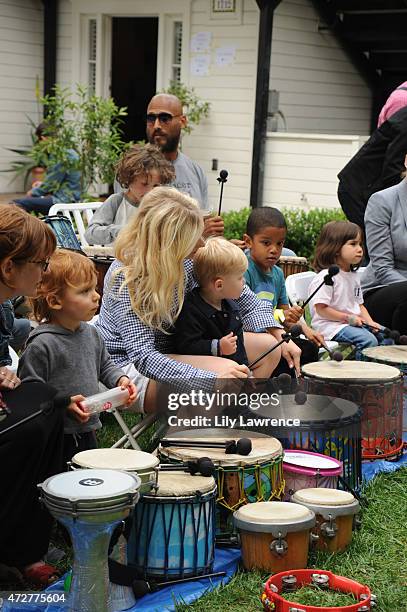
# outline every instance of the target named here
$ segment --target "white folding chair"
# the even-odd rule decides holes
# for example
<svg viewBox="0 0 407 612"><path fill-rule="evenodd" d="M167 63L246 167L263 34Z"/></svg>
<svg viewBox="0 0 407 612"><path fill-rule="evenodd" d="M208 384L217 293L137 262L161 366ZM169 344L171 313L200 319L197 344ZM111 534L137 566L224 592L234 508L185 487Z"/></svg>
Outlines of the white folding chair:
<svg viewBox="0 0 407 612"><path fill-rule="evenodd" d="M307 299L309 286L311 282L316 275L316 273L312 271L307 271L287 276L285 281L287 294L289 299L292 304L296 304L300 301L303 301ZM325 342L330 351L334 351L338 346L338 342L330 340ZM320 348L319 353L320 357L326 352L324 348ZM312 308L310 305L310 311L312 316Z"/></svg>
<svg viewBox="0 0 407 612"><path fill-rule="evenodd" d="M49 216L56 215L61 213L69 219L79 235L79 239L82 246L89 246L85 238L85 231L91 220L95 211L102 206L103 202L84 202L82 203L57 203L52 206L49 211Z"/></svg>

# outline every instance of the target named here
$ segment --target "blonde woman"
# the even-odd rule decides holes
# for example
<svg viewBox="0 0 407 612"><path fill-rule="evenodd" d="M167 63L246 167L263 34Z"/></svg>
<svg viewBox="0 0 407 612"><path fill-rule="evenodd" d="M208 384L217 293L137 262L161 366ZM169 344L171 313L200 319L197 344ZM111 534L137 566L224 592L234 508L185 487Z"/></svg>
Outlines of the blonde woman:
<svg viewBox="0 0 407 612"><path fill-rule="evenodd" d="M170 383L182 392L198 388L209 392L214 390L215 380L225 378L245 378L250 374L247 366L222 357L174 354L173 340L171 331L183 306L185 294L196 286L191 258L202 243L203 219L196 200L169 187L156 187L143 198L137 213L120 233L115 244L116 260L112 265L106 277L101 311L97 325L116 364L123 368L132 363L138 372L137 384L140 402L146 412L155 411L156 385L150 381ZM245 346L249 362L281 338L283 330L273 317L273 308L259 299L245 286L238 300L244 330L256 332L266 329L271 333L250 334ZM300 350L291 342L282 346L282 353L291 367L299 368Z"/></svg>

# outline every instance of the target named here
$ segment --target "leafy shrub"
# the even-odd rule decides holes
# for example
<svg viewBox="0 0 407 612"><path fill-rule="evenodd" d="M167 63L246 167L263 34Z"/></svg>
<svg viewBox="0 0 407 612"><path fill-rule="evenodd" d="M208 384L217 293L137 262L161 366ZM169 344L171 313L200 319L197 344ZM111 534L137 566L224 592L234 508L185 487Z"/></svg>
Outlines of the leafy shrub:
<svg viewBox="0 0 407 612"><path fill-rule="evenodd" d="M322 228L327 222L335 220L347 220L341 209L323 209L317 208L306 211L302 209L282 209L288 228L285 246L293 250L297 256L302 256L311 259L313 256L316 243ZM229 239L233 238L240 239L245 231L247 220L251 210L250 208L245 208L238 211L231 211L223 214L225 226L225 237Z"/></svg>

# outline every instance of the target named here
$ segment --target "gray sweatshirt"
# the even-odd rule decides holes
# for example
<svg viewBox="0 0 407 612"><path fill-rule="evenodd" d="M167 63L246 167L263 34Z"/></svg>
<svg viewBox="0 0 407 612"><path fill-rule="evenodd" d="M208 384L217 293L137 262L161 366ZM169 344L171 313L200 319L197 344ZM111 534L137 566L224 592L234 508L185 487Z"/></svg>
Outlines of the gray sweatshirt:
<svg viewBox="0 0 407 612"><path fill-rule="evenodd" d="M58 389L58 394L64 396L71 396L81 394L85 397L99 392L99 380L108 388L115 387L120 377L126 374L113 363L108 353L103 340L95 327L82 322L80 327L74 332L56 325L48 324L41 324L32 332L27 342L27 347L19 360L18 375L22 380L33 381L40 381L48 383ZM87 423L81 424L66 413L64 427L64 433L82 433L100 428L101 424L98 415L92 415Z"/></svg>
<svg viewBox="0 0 407 612"><path fill-rule="evenodd" d="M108 245L114 242L119 232L122 228L135 213L138 207L127 200L122 192L111 195L100 208L96 210L85 233L85 238L89 245Z"/></svg>

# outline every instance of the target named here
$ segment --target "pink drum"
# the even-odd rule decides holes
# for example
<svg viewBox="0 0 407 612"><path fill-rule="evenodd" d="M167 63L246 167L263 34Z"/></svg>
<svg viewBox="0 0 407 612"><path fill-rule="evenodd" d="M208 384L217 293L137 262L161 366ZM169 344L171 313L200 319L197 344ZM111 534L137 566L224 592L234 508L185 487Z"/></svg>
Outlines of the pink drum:
<svg viewBox="0 0 407 612"><path fill-rule="evenodd" d="M285 484L284 500L289 501L294 493L298 490L317 487L334 489L338 487L338 477L343 474L343 466L342 462L332 457L304 450L284 450L283 469Z"/></svg>

